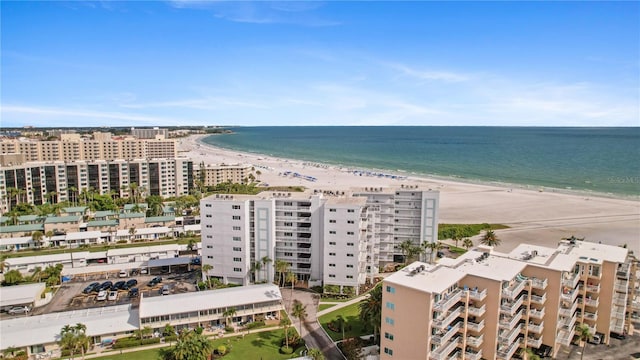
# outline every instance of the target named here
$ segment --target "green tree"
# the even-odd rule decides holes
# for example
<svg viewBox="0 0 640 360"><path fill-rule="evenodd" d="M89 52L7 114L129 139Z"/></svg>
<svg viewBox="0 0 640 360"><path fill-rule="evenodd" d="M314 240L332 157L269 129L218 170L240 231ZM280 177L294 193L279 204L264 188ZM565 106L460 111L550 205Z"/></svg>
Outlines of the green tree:
<svg viewBox="0 0 640 360"><path fill-rule="evenodd" d="M267 256L263 256L260 260L261 264L262 264L262 268L264 271L264 275L265 281L269 282L269 279L267 279L268 273L268 263L269 265L272 261L272 259Z"/></svg>
<svg viewBox="0 0 640 360"><path fill-rule="evenodd" d="M325 360L325 357L321 350L317 348L310 348L307 353L308 356L313 360Z"/></svg>
<svg viewBox="0 0 640 360"><path fill-rule="evenodd" d="M408 263L408 259L409 253L414 245L411 240L404 240L399 246L403 256L403 264L407 264Z"/></svg>
<svg viewBox="0 0 640 360"><path fill-rule="evenodd" d="M254 284L258 282L258 274L262 268L262 264L261 261L256 261L251 264L251 271L253 275L254 280Z"/></svg>
<svg viewBox="0 0 640 360"><path fill-rule="evenodd" d="M454 227L453 232L451 235L451 241L452 239L455 243L455 246L458 247L458 242L462 239L462 235L461 237L460 233L456 227L455 229Z"/></svg>
<svg viewBox="0 0 640 360"><path fill-rule="evenodd" d="M376 343L379 343L378 334L381 324L382 298L382 285L378 284L369 292L369 296L360 302L359 307L359 317L364 323L373 327L374 337L376 339Z"/></svg>
<svg viewBox="0 0 640 360"><path fill-rule="evenodd" d="M205 275L208 288L212 288L211 287L210 277L208 273L213 269L213 266L209 264L203 264L201 268L202 273Z"/></svg>
<svg viewBox="0 0 640 360"><path fill-rule="evenodd" d="M289 340L288 335L288 329L291 324L291 321L286 317L281 317L279 324L284 330L285 334L285 345L288 349L289 346L288 341Z"/></svg>
<svg viewBox="0 0 640 360"><path fill-rule="evenodd" d="M175 334L175 328L169 323L167 323L164 328L162 334L164 336L174 336Z"/></svg>
<svg viewBox="0 0 640 360"><path fill-rule="evenodd" d="M70 351L71 360L73 359L75 354L79 352L81 353L82 359L84 359L86 350L87 351L90 344L90 340L86 333L86 325L78 322L75 326L67 325L64 326L61 331L59 344L61 349Z"/></svg>
<svg viewBox="0 0 640 360"><path fill-rule="evenodd" d="M587 342L593 338L593 335L590 328L587 324L582 323L582 324L577 325L575 329L576 330L576 334L583 343L582 349L581 360L583 359L586 346Z"/></svg>
<svg viewBox="0 0 640 360"><path fill-rule="evenodd" d="M283 260L277 260L276 259L275 264L276 271L278 275L278 286L283 286L284 280L284 275L289 269L291 265L287 262Z"/></svg>
<svg viewBox="0 0 640 360"><path fill-rule="evenodd" d="M462 245L468 250L472 247L474 246L473 241L471 239L467 238L465 238Z"/></svg>
<svg viewBox="0 0 640 360"><path fill-rule="evenodd" d="M137 230L134 226L130 227L128 232L130 236L130 242L133 242L134 238L136 234Z"/></svg>
<svg viewBox="0 0 640 360"><path fill-rule="evenodd" d="M45 235L49 240L49 246L52 246L51 241L52 237L54 236L54 232L52 230L48 230L45 234Z"/></svg>
<svg viewBox="0 0 640 360"><path fill-rule="evenodd" d="M187 249L190 251L194 251L196 249L196 245L197 243L195 239L189 239L187 246Z"/></svg>
<svg viewBox="0 0 640 360"><path fill-rule="evenodd" d="M342 335L341 341L345 339L345 329L346 321L342 315L338 315L336 318L336 322L341 331Z"/></svg>
<svg viewBox="0 0 640 360"><path fill-rule="evenodd" d="M161 196L157 195L151 195L146 198L146 202L148 206L147 212L147 216L158 216L162 215L162 206L163 200Z"/></svg>
<svg viewBox="0 0 640 360"><path fill-rule="evenodd" d="M37 249L41 248L42 246L43 233L40 231L33 231L31 235L34 245Z"/></svg>
<svg viewBox="0 0 640 360"><path fill-rule="evenodd" d="M501 241L497 236L493 230L489 229L487 229L481 240L481 244L493 247L499 246L501 243Z"/></svg>
<svg viewBox="0 0 640 360"><path fill-rule="evenodd" d="M3 285L10 286L19 284L19 283L24 281L22 274L17 270L13 269L15 270L10 270L5 273L4 274L4 278Z"/></svg>
<svg viewBox="0 0 640 360"><path fill-rule="evenodd" d="M207 337L194 331L180 333L176 345L171 348L166 354L166 360L204 360L208 359L214 349L213 344L209 341Z"/></svg>
<svg viewBox="0 0 640 360"><path fill-rule="evenodd" d="M523 359L526 360L540 360L540 358L539 356L535 354L533 350L529 348L526 348L524 354L525 355Z"/></svg>
<svg viewBox="0 0 640 360"><path fill-rule="evenodd" d="M51 265L44 269L43 274L43 278L47 278L46 282L47 286L54 286L60 284L61 280L61 273L63 268L63 264L58 264L54 266Z"/></svg>
<svg viewBox="0 0 640 360"><path fill-rule="evenodd" d="M291 309L291 302L293 298L293 292L297 277L292 271L288 271L286 274L285 281L291 284L290 300L288 301L290 302L289 306Z"/></svg>
<svg viewBox="0 0 640 360"><path fill-rule="evenodd" d="M294 300L293 305L291 311L292 316L293 316L299 319L300 326L300 330L299 334L301 338L302 336L302 332L301 330L303 321L306 319L307 315L306 309L306 305L302 304L298 299Z"/></svg>
<svg viewBox="0 0 640 360"><path fill-rule="evenodd" d="M229 326L231 322L232 316L233 318L236 314L236 308L234 307L229 307L231 308L227 308L223 313L223 317L225 318L227 326Z"/></svg>

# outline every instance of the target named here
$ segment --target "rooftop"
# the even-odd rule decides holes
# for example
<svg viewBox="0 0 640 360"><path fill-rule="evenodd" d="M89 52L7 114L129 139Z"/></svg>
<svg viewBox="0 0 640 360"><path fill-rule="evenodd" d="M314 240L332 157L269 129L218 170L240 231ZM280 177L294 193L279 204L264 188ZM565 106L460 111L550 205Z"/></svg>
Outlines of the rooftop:
<svg viewBox="0 0 640 360"><path fill-rule="evenodd" d="M0 287L0 307L15 305L28 304L34 302L34 299L39 298L40 294L44 291L46 285L43 281L38 283L21 285L5 286Z"/></svg>
<svg viewBox="0 0 640 360"><path fill-rule="evenodd" d="M114 226L118 226L119 223L117 219L112 219L108 220L98 220L88 221L87 223L87 227L95 227Z"/></svg>
<svg viewBox="0 0 640 360"><path fill-rule="evenodd" d="M457 269L444 266L433 265L421 262L414 262L403 269L386 278L384 282L392 283L411 288L423 292L435 294L441 293L466 276L466 273Z"/></svg>
<svg viewBox="0 0 640 360"><path fill-rule="evenodd" d="M484 278L500 281L510 281L526 267L526 263L521 261L516 260L491 254L483 257L484 252L476 250L471 250L457 258L457 263L456 268L468 274Z"/></svg>
<svg viewBox="0 0 640 360"><path fill-rule="evenodd" d="M62 223L79 222L82 218L82 216L76 215L72 215L68 216L48 216L45 220L45 224L58 223Z"/></svg>
<svg viewBox="0 0 640 360"><path fill-rule="evenodd" d="M22 232L43 231L44 229L44 225L42 224L26 224L22 225L16 225L0 226L0 233L7 233Z"/></svg>
<svg viewBox="0 0 640 360"><path fill-rule="evenodd" d="M145 223L162 222L168 222L175 221L175 216L165 215L167 216L162 216L146 217L145 219Z"/></svg>
<svg viewBox="0 0 640 360"><path fill-rule="evenodd" d="M110 216L114 216L118 213L110 210L105 210L107 211L96 211L94 215L94 218L100 218Z"/></svg>
<svg viewBox="0 0 640 360"><path fill-rule="evenodd" d="M67 213L84 213L87 209L87 207L85 206L78 206L76 207L67 207L63 208L63 211Z"/></svg>
<svg viewBox="0 0 640 360"><path fill-rule="evenodd" d="M140 302L140 317L145 318L155 316L165 315L171 313L177 313L196 312L202 310L227 307L271 301L281 301L282 297L279 289L276 285L268 284L262 284L258 285L252 285L191 293L178 294L169 296L142 298Z"/></svg>

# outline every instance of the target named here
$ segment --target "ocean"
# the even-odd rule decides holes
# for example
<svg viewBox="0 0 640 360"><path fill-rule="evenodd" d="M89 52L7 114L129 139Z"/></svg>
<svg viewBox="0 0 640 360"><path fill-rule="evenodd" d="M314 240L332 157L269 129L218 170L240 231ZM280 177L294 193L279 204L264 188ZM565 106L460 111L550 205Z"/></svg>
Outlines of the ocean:
<svg viewBox="0 0 640 360"><path fill-rule="evenodd" d="M362 127L239 127L229 128L233 133L206 137L203 141L208 144L233 150L356 168L386 170L407 176L424 175L463 181L560 190L596 193L610 196L636 198L640 196L640 128L480 127L410 127L406 126Z"/></svg>

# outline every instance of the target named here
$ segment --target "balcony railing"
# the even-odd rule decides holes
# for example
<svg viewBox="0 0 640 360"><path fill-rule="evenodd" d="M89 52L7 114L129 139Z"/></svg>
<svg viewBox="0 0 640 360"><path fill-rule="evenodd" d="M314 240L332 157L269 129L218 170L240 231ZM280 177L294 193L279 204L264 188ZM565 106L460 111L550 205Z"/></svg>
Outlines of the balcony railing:
<svg viewBox="0 0 640 360"><path fill-rule="evenodd" d="M530 322L529 321L528 327L528 331L538 334L542 332L544 326L544 322L539 323L541 324L537 324Z"/></svg>
<svg viewBox="0 0 640 360"><path fill-rule="evenodd" d="M600 291L600 284L595 285L591 284L588 284L586 287L586 288L588 292L597 293Z"/></svg>
<svg viewBox="0 0 640 360"><path fill-rule="evenodd" d="M529 312L529 316L530 318L541 319L544 317L545 312L544 308L540 310L531 309Z"/></svg>
<svg viewBox="0 0 640 360"><path fill-rule="evenodd" d="M485 299L487 295L487 289L485 289L481 291L479 291L476 289L472 290L471 289L467 290L469 293L469 298L472 300L481 301Z"/></svg>
<svg viewBox="0 0 640 360"><path fill-rule="evenodd" d="M542 345L542 337L538 338L531 337L527 337L527 347L538 348Z"/></svg>
<svg viewBox="0 0 640 360"><path fill-rule="evenodd" d="M481 346L483 342L483 339L484 335L480 335L479 337L469 336L467 337L466 342L467 346L471 346L476 348Z"/></svg>
<svg viewBox="0 0 640 360"><path fill-rule="evenodd" d="M585 311L584 314L584 318L588 320L596 321L598 316L597 315L597 311L594 313Z"/></svg>
<svg viewBox="0 0 640 360"><path fill-rule="evenodd" d="M470 330L478 332L482 330L483 329L485 324L485 320L483 320L478 323L472 322L467 322L467 329Z"/></svg>
<svg viewBox="0 0 640 360"><path fill-rule="evenodd" d="M500 319L499 323L499 327L503 329L510 329L514 327L522 318L524 314L524 309L522 309L516 314L511 318L504 318Z"/></svg>
<svg viewBox="0 0 640 360"><path fill-rule="evenodd" d="M567 317L560 321L560 326L561 324L562 329L568 330L573 329L574 326L577 320L577 317L573 316L575 317Z"/></svg>
<svg viewBox="0 0 640 360"><path fill-rule="evenodd" d="M557 339L557 342L563 345L569 346L572 340L575 333L575 329L570 329L572 330L561 330Z"/></svg>
<svg viewBox="0 0 640 360"><path fill-rule="evenodd" d="M506 313L512 316L523 303L526 296L527 295L523 294L513 303L511 303L507 302L501 305L500 310L501 313Z"/></svg>
<svg viewBox="0 0 640 360"><path fill-rule="evenodd" d="M468 314L475 316L480 316L484 314L486 310L486 305L483 305L479 308L471 306L468 309Z"/></svg>
<svg viewBox="0 0 640 360"><path fill-rule="evenodd" d="M575 273L571 274L567 273L562 281L562 285L567 286L571 288L575 288L580 278L579 274Z"/></svg>
<svg viewBox="0 0 640 360"><path fill-rule="evenodd" d="M570 308L561 307L559 311L559 314L566 317L572 317L574 313L577 308L577 302L572 302L572 304Z"/></svg>
<svg viewBox="0 0 640 360"><path fill-rule="evenodd" d="M571 290L561 295L562 299L567 301L572 302L577 298L579 291L576 289L572 290Z"/></svg>
<svg viewBox="0 0 640 360"><path fill-rule="evenodd" d="M592 307L597 307L599 303L599 300L597 299L592 299L586 298L588 299L584 299L585 306L586 305Z"/></svg>
<svg viewBox="0 0 640 360"><path fill-rule="evenodd" d="M614 287L614 288L616 292L627 293L628 291L628 285L625 285L617 283L616 284Z"/></svg>
<svg viewBox="0 0 640 360"><path fill-rule="evenodd" d="M532 286L534 289L545 290L548 284L548 280L546 279L541 279L533 278L531 279L532 283Z"/></svg>
<svg viewBox="0 0 640 360"><path fill-rule="evenodd" d="M434 360L442 360L447 358L448 354L456 348L460 343L460 337L456 337L455 339L444 346L441 346L431 353L430 358Z"/></svg>
<svg viewBox="0 0 640 360"><path fill-rule="evenodd" d="M630 265L632 264L626 263L620 265L616 273L616 276L619 278L628 279L629 277L630 269Z"/></svg>
<svg viewBox="0 0 640 360"><path fill-rule="evenodd" d="M597 274L589 273L588 276L590 278L601 279L602 275L602 271L599 271Z"/></svg>
<svg viewBox="0 0 640 360"><path fill-rule="evenodd" d="M614 296L613 301L614 305L622 307L626 307L627 303L627 298L626 294L616 293Z"/></svg>
<svg viewBox="0 0 640 360"><path fill-rule="evenodd" d="M501 331L499 335L499 339L498 339L500 344L511 344L520 333L520 332L522 328L522 323L511 330L505 330Z"/></svg>
<svg viewBox="0 0 640 360"><path fill-rule="evenodd" d="M462 290L458 289L451 293L446 297L437 302L434 306L435 311L445 311L448 309L460 300L462 295Z"/></svg>
<svg viewBox="0 0 640 360"><path fill-rule="evenodd" d="M523 339L519 338L509 346L505 346L499 349L498 353L498 357L506 359L510 359L519 347Z"/></svg>
<svg viewBox="0 0 640 360"><path fill-rule="evenodd" d="M465 359L470 360L480 360L482 357L482 350L480 350L477 352L469 351L465 351L464 356Z"/></svg>
<svg viewBox="0 0 640 360"><path fill-rule="evenodd" d="M625 319L625 312L624 310L619 308L620 307L614 307L612 312L611 315L612 318L621 319Z"/></svg>
<svg viewBox="0 0 640 360"><path fill-rule="evenodd" d="M541 305L545 303L547 298L546 293L541 296L535 295L531 295L531 303L539 304Z"/></svg>
<svg viewBox="0 0 640 360"><path fill-rule="evenodd" d="M516 280L512 285L508 287L503 289L502 292L503 296L508 299L515 299L515 298L524 288L526 284L526 281L520 281Z"/></svg>
<svg viewBox="0 0 640 360"><path fill-rule="evenodd" d="M436 344L443 344L445 343L455 335L462 326L462 322L459 322L450 328L443 332L442 332L438 335L432 337L432 342Z"/></svg>
<svg viewBox="0 0 640 360"><path fill-rule="evenodd" d="M610 331L616 333L620 334L624 333L625 328L625 324L624 319L619 319L617 322L616 319L612 319L610 323Z"/></svg>
<svg viewBox="0 0 640 360"><path fill-rule="evenodd" d="M434 327L435 327L440 329L445 327L448 325L461 314L463 309L464 309L464 306L459 306L459 307L435 320L434 321Z"/></svg>

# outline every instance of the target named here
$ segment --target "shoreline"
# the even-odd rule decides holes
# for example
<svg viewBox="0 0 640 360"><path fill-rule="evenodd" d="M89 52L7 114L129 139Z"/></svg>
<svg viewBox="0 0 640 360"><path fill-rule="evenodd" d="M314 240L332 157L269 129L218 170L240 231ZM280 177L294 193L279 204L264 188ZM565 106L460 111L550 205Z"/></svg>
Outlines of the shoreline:
<svg viewBox="0 0 640 360"><path fill-rule="evenodd" d="M600 242L615 245L626 244L637 253L640 253L640 202L634 199L600 195L600 193L583 193L547 188L540 192L538 187L500 183L480 183L471 181L380 169L368 169L276 157L269 155L225 149L201 141L206 135L192 135L178 140L179 154L192 158L195 164L245 163L256 167L262 174L257 178L271 186L303 186L310 189L335 190L346 190L369 187L399 188L403 185L416 185L425 190L430 189L440 191L440 206L439 223L498 223L510 226L510 228L496 231L502 241L496 251L507 252L524 242L551 247L555 247L560 239L571 236L586 237L586 241ZM395 175L396 178L381 176L366 176L367 171L371 174ZM474 244L479 245L479 237L474 237ZM363 172L359 174L353 172L354 168ZM315 178L316 182L305 179ZM295 172L300 177L292 177Z"/></svg>

